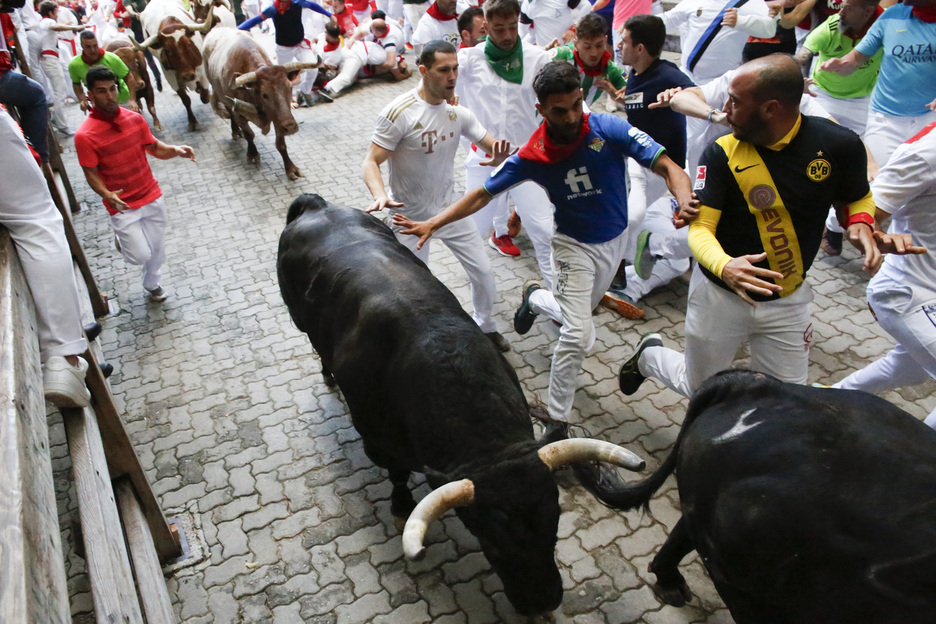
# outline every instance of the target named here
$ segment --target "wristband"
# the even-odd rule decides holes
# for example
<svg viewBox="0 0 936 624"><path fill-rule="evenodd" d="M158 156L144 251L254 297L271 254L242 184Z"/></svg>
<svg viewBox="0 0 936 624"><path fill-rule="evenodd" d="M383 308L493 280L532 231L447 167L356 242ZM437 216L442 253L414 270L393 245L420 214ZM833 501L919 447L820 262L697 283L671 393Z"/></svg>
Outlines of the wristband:
<svg viewBox="0 0 936 624"><path fill-rule="evenodd" d="M712 118L714 114L722 112L720 109L714 108L709 111L707 118L708 122L712 123Z"/></svg>
<svg viewBox="0 0 936 624"><path fill-rule="evenodd" d="M869 214L865 212L862 212L849 216L846 223L846 228L858 223L864 223L870 226L873 231L875 222L873 217Z"/></svg>

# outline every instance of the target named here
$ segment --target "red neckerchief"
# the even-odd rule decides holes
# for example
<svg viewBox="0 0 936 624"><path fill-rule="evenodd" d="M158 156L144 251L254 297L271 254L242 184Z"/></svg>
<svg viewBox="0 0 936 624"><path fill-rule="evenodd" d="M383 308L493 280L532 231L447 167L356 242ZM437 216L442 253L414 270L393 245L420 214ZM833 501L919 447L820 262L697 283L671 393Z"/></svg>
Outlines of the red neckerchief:
<svg viewBox="0 0 936 624"><path fill-rule="evenodd" d="M602 75L605 69L607 64L612 57L611 52L606 50L599 62L597 70L591 70L586 67L581 59L577 50L573 48L575 61L585 75L591 77L597 77Z"/></svg>
<svg viewBox="0 0 936 624"><path fill-rule="evenodd" d="M590 130L589 121L589 114L585 114L580 135L576 140L569 144L556 144L552 142L546 130L547 126L544 120L528 141L519 151L519 157L531 161L551 164L560 162L572 154L579 147Z"/></svg>
<svg viewBox="0 0 936 624"><path fill-rule="evenodd" d="M340 39L339 42L331 43L326 42L325 46L324 47L324 52L330 52L335 50L339 48L340 43Z"/></svg>
<svg viewBox="0 0 936 624"><path fill-rule="evenodd" d="M291 0L274 0L274 4L277 11L280 15L285 14L292 4Z"/></svg>
<svg viewBox="0 0 936 624"><path fill-rule="evenodd" d="M865 27L860 33L853 37L845 33L853 42L853 46L866 35L868 31L873 24L879 16L883 13L884 9L879 6L877 6L874 14Z"/></svg>
<svg viewBox="0 0 936 624"><path fill-rule="evenodd" d="M426 12L430 16L439 21L455 20L457 16L455 15L445 15L440 12L435 1L429 7Z"/></svg>
<svg viewBox="0 0 936 624"><path fill-rule="evenodd" d="M911 13L916 17L926 23L936 23L936 6L925 8L917 7L913 7Z"/></svg>
<svg viewBox="0 0 936 624"><path fill-rule="evenodd" d="M85 57L84 53L82 53L81 58L87 65L92 66L100 62L103 57L105 53L103 47L98 49L99 56L96 60L92 61L88 61Z"/></svg>

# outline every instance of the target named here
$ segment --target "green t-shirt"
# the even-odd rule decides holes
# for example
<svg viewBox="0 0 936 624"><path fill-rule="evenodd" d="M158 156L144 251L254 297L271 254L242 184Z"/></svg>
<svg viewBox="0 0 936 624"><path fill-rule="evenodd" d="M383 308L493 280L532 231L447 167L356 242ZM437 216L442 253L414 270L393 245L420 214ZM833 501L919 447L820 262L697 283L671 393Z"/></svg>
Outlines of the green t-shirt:
<svg viewBox="0 0 936 624"><path fill-rule="evenodd" d="M556 61L565 61L577 66L581 79L585 102L591 107L603 93L594 84L595 77L585 75L584 70L577 62L574 55L574 43L571 42L565 45L548 50L549 59ZM620 67L615 64L612 60L608 60L600 77L605 79L618 90L626 86L627 81Z"/></svg>
<svg viewBox="0 0 936 624"><path fill-rule="evenodd" d="M831 96L842 99L858 98L870 95L876 83L884 50L880 48L866 63L847 76L841 76L833 72L818 70L819 65L829 59L842 57L852 51L857 42L838 30L839 15L831 15L827 20L808 35L804 43L804 47L819 56L813 66L812 77L819 86Z"/></svg>
<svg viewBox="0 0 936 624"><path fill-rule="evenodd" d="M129 72L128 68L119 57L110 52L105 52L101 59L94 65L102 65L108 68L117 76L118 90L118 102L122 104L129 100L130 94L125 79ZM69 74L73 84L86 84L85 78L88 72L93 66L87 64L79 54L71 60L68 66Z"/></svg>

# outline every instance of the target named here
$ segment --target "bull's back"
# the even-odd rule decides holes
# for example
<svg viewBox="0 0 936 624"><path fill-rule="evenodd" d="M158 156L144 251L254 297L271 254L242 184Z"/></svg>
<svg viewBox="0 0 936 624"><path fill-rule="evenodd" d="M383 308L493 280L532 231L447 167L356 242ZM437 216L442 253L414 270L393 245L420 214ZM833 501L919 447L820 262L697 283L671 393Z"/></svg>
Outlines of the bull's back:
<svg viewBox="0 0 936 624"><path fill-rule="evenodd" d="M885 612L899 617L928 612L936 618L936 588L929 580L926 599L902 612L894 596L914 588L889 588L874 574L895 563L928 554L936 559L936 433L892 404L865 393L804 387L753 376L737 386L720 388L718 401L700 412L683 435L677 469L682 508L695 542L715 581L757 595L773 596L806 621L843 622L842 613L862 614L856 621L895 622ZM912 568L901 568L907 580L916 576Z"/></svg>
<svg viewBox="0 0 936 624"><path fill-rule="evenodd" d="M231 91L236 73L244 73L255 70L259 67L271 64L268 57L260 45L247 34L235 28L216 26L205 36L202 52L207 74L214 88L222 87Z"/></svg>

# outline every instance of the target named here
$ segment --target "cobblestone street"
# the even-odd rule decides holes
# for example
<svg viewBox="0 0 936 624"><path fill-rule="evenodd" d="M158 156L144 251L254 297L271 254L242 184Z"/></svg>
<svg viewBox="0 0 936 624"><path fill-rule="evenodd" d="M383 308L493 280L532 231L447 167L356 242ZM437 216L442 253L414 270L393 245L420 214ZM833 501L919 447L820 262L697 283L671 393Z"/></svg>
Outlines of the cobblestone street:
<svg viewBox="0 0 936 624"><path fill-rule="evenodd" d="M165 130L155 135L166 143L192 145L198 162L150 160L166 198L170 224L163 284L170 298L162 305L147 303L138 268L123 263L103 206L87 185L70 143L64 156L76 194L86 207L74 219L100 289L119 302L120 312L102 320L101 348L116 370L110 380L118 406L167 517L181 517L198 563L178 563L168 582L178 621L188 624L250 622L337 624L478 624L520 622L477 544L452 512L430 529L426 559L407 563L401 547L402 525L389 514L390 483L365 455L340 392L326 387L308 339L293 326L279 292L275 267L277 244L289 203L302 192L317 193L332 202L363 209L371 202L360 169L378 111L398 94L417 85L414 77L403 83L362 82L334 103L294 111L301 130L287 139L290 155L306 177L288 182L271 134L257 137L261 165L247 165L245 141L232 141L229 123L216 117L208 105L192 104L202 129L188 133L183 105L168 88L157 97L157 112ZM566 592L556 621L579 624L732 622L695 554L682 565L695 598L683 609L662 606L649 587L648 563L680 515L673 478L650 504L650 512L617 513L602 506L565 471L558 476L562 511L556 555ZM621 444L647 460L647 472L656 468L674 444L687 402L651 380L631 398L617 390L617 372L644 332L661 332L667 345L682 348L688 275L644 299L646 318L630 322L603 308L596 313L597 345L585 362L573 415L595 437ZM887 352L894 343L866 309L864 276L855 250L847 246L840 258L819 257L812 270L814 335L809 382L831 383ZM545 400L554 335L550 323L538 323L522 338L511 329L523 282L537 274L531 244L520 234L521 258L505 258L488 249L498 282L497 326L513 347L506 357L516 370L528 398ZM92 603L83 561L74 551L73 523L78 515L60 420L51 432L74 621L91 621ZM443 245L435 244L431 270L468 306L468 286L462 269ZM884 396L920 419L936 406L935 384L928 384ZM77 128L82 113L73 105L68 108L71 125ZM417 478L417 499L429 491L421 476ZM459 159L455 167L460 185L465 173Z"/></svg>

